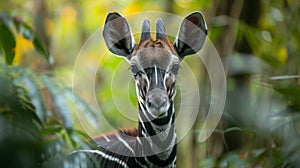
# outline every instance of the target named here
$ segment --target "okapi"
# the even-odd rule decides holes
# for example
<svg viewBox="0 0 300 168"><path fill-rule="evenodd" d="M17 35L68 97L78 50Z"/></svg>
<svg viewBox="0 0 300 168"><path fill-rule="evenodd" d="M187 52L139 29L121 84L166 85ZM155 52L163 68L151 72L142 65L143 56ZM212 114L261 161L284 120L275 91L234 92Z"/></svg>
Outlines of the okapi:
<svg viewBox="0 0 300 168"><path fill-rule="evenodd" d="M169 167L176 167L176 134L174 124L175 115L174 104L174 99L176 92L176 86L175 84L180 62L185 56L197 53L202 47L206 38L207 32L207 27L202 14L198 12L194 12L186 17L181 24L178 34L173 45L169 42L162 19L156 19L156 41L151 37L150 28L150 21L144 20L142 27L140 42L136 44L126 19L117 13L109 13L106 19L103 34L105 42L108 48L113 54L124 57L130 64L130 69L136 84L136 92L138 99L138 128L131 130L119 130L109 134L105 134L93 140L99 145L99 149L91 150L78 150L74 154L88 155L89 161L95 167Z"/></svg>

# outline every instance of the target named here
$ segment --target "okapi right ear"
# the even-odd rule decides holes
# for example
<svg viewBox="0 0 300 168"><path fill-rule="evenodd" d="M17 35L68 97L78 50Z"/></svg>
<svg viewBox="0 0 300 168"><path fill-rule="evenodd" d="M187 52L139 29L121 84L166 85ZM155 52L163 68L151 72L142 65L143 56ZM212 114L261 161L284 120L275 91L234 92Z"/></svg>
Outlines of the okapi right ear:
<svg viewBox="0 0 300 168"><path fill-rule="evenodd" d="M120 56L124 56L129 60L135 45L134 40L132 35L128 24L125 18L124 18L118 13L109 13L106 19L103 32L103 35L107 48L113 53Z"/></svg>
<svg viewBox="0 0 300 168"><path fill-rule="evenodd" d="M204 18L200 12L194 12L186 17L183 21L181 25L176 39L173 45L177 52L179 56L179 57L183 58L184 56L194 54L198 52L202 47L205 41L207 33L207 27Z"/></svg>

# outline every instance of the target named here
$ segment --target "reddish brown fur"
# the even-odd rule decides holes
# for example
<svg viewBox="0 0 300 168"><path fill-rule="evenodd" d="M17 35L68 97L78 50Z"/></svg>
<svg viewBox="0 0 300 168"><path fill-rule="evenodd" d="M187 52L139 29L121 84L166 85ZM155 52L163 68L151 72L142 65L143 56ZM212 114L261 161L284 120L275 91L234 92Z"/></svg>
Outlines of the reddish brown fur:
<svg viewBox="0 0 300 168"><path fill-rule="evenodd" d="M149 48L154 47L167 49L167 50L171 51L172 54L176 55L176 53L175 49L174 49L172 44L170 43L168 39L163 39L165 40L160 39L156 40L153 40L153 38L150 38L150 40L146 40L142 41L138 44L136 46L135 51L140 49L143 48ZM135 55L134 53L133 55Z"/></svg>
<svg viewBox="0 0 300 168"><path fill-rule="evenodd" d="M166 70L172 59L172 55L177 55L173 46L167 39L159 39L155 41L151 38L152 39L142 41L138 44L132 54L132 58L130 59L138 59L135 61L138 61L139 65L144 68L156 66L161 69Z"/></svg>

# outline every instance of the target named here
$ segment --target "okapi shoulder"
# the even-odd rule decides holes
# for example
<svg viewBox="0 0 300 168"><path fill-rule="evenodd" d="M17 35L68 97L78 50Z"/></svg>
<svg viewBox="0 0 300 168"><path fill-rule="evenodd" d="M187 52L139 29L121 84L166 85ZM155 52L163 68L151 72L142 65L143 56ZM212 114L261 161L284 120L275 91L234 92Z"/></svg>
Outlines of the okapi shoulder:
<svg viewBox="0 0 300 168"><path fill-rule="evenodd" d="M134 153L135 140L137 135L137 129L121 129L123 130L119 130L111 132L112 133L103 134L99 136L94 138L93 140L97 143L99 147L109 151L114 152L122 150L122 154L123 153L128 156L132 156Z"/></svg>

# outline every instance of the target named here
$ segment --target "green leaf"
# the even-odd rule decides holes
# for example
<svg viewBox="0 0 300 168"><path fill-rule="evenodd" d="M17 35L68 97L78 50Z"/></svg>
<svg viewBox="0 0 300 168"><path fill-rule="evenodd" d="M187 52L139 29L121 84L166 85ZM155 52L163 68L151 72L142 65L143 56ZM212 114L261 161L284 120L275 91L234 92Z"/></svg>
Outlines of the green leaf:
<svg viewBox="0 0 300 168"><path fill-rule="evenodd" d="M29 25L23 22L16 18L14 20L14 24L18 32L18 33L22 34L24 38L25 38L33 43L34 47L40 54L44 56L47 61L51 64L55 63L54 62L54 60L47 47L42 43L37 34Z"/></svg>
<svg viewBox="0 0 300 168"><path fill-rule="evenodd" d="M85 132L84 132L77 130L73 130L73 133L79 135L77 136L84 138L82 139L88 140L93 139ZM94 141L91 141L91 143L94 143Z"/></svg>
<svg viewBox="0 0 300 168"><path fill-rule="evenodd" d="M7 64L11 65L13 62L15 54L15 50L16 44L15 38L9 27L9 24L11 20L11 17L2 13L0 13L0 49L3 51L5 59Z"/></svg>
<svg viewBox="0 0 300 168"><path fill-rule="evenodd" d="M48 111L44 103L44 100L38 85L33 76L31 72L28 70L29 71L24 71L26 72L22 74L22 77L21 77L24 84L27 88L31 101L35 108L35 112L38 116L41 121L44 122L46 121L46 115Z"/></svg>
<svg viewBox="0 0 300 168"><path fill-rule="evenodd" d="M288 98L286 99L290 101L288 103L289 108L294 109L292 110L300 111L300 88L297 86L275 86L274 89L280 93L286 98Z"/></svg>
<svg viewBox="0 0 300 168"><path fill-rule="evenodd" d="M300 88L296 86L278 86L276 87L275 85L275 90L276 90L281 93L288 97L293 99L294 100L298 102L300 102Z"/></svg>
<svg viewBox="0 0 300 168"><path fill-rule="evenodd" d="M53 59L52 55L50 55L48 50L42 45L42 43L36 35L33 40L33 43L36 50L43 55L50 64L53 64L54 63L54 59Z"/></svg>
<svg viewBox="0 0 300 168"><path fill-rule="evenodd" d="M63 92L62 91L48 76L45 75L41 77L44 84L51 94L51 97L54 103L55 109L56 107L56 112L62 117L63 121L64 127L68 130L72 128L74 123L71 113L71 110L67 102L67 100Z"/></svg>
<svg viewBox="0 0 300 168"><path fill-rule="evenodd" d="M45 128L41 131L42 136L43 135L54 135L61 132L63 128L64 127L57 126L59 127Z"/></svg>
<svg viewBox="0 0 300 168"><path fill-rule="evenodd" d="M16 134L20 133L30 137L38 138L38 131L43 127L42 123L39 118L34 111L34 107L31 103L30 98L27 91L23 86L23 84L18 77L19 77L23 69L5 65L0 65L0 88L1 86L0 95L0 115L4 117L17 131L13 132Z"/></svg>
<svg viewBox="0 0 300 168"><path fill-rule="evenodd" d="M76 103L75 107L77 112L79 111L83 112L79 114L82 114L87 118L90 123L91 124L95 127L99 127L99 123L97 119L98 117L95 110L80 97L73 92L72 91L71 89L67 88L63 90L65 94L68 98L68 99L72 100L75 105Z"/></svg>

